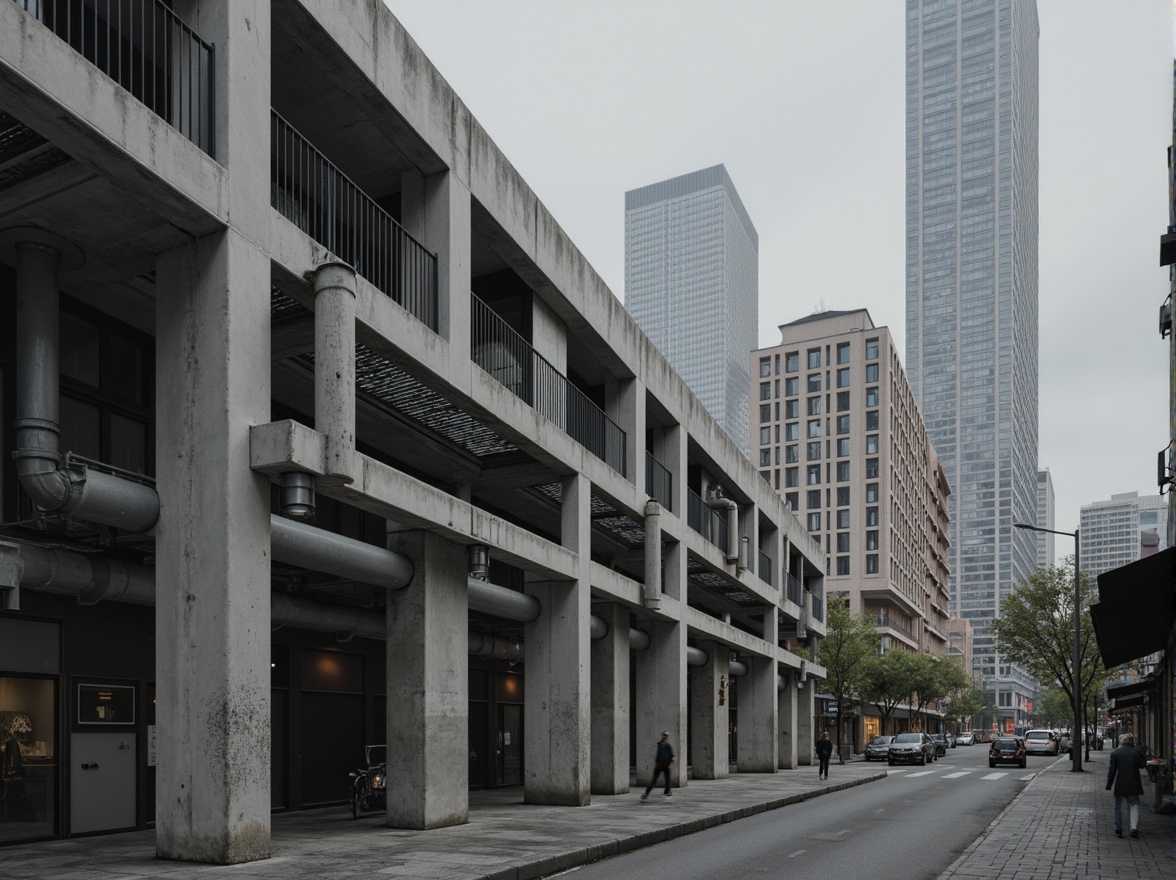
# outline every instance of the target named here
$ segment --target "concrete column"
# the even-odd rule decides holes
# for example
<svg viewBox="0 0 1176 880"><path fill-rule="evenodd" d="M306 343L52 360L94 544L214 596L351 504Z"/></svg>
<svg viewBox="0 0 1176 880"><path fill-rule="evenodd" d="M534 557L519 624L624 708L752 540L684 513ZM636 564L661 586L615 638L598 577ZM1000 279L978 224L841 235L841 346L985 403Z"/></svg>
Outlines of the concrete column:
<svg viewBox="0 0 1176 880"><path fill-rule="evenodd" d="M526 584L526 592L540 600L541 611L538 618L524 625L525 687L524 799L526 803L580 806L590 803L590 770L589 739L591 726L589 674L590 638L590 519L591 483L579 474L564 478L561 523L561 544L578 554L576 581Z"/></svg>
<svg viewBox="0 0 1176 880"><path fill-rule="evenodd" d="M629 612L626 607L615 603L597 604L592 612L606 621L609 631L605 637L591 642L591 753L591 794L620 794L629 791L629 671L630 667Z"/></svg>
<svg viewBox="0 0 1176 880"><path fill-rule="evenodd" d="M419 241L424 242L426 238L425 221L425 179L421 173L414 168L401 173L400 210L400 225L411 235Z"/></svg>
<svg viewBox="0 0 1176 880"><path fill-rule="evenodd" d="M270 389L269 332L270 259L233 230L213 234L157 260L157 484L161 505L156 546L156 614L157 720L156 845L158 857L225 864L267 858L270 853L270 592L269 479L250 470L249 427L269 421Z"/></svg>
<svg viewBox="0 0 1176 880"><path fill-rule="evenodd" d="M748 673L741 678L739 684L739 744L737 765L739 772L776 773L778 761L777 665L774 659L760 656L747 655L742 657L748 668Z"/></svg>
<svg viewBox="0 0 1176 880"><path fill-rule="evenodd" d="M646 422L646 390L644 384L635 379L622 380L610 380L606 385L606 413L625 433L626 475L637 488L639 496L645 492L646 484L645 426Z"/></svg>
<svg viewBox="0 0 1176 880"><path fill-rule="evenodd" d="M795 769L798 765L797 745L798 741L797 729L798 711L797 701L796 674L790 670L786 670L781 673L786 678L786 686L778 692L778 703L780 738L778 764L781 769Z"/></svg>
<svg viewBox="0 0 1176 880"><path fill-rule="evenodd" d="M462 378L469 373L470 349L471 240L471 205L469 189L451 172L442 172L424 179L424 236L421 242L438 256L438 287L439 333L449 341L453 383L463 390L468 390L468 381Z"/></svg>
<svg viewBox="0 0 1176 880"><path fill-rule="evenodd" d="M436 535L416 530L390 535L390 548L411 557L416 571L408 587L388 593L388 635L386 646L387 714L389 796L386 817L387 826L422 830L465 823L468 818L468 591L465 549Z"/></svg>
<svg viewBox="0 0 1176 880"><path fill-rule="evenodd" d="M691 666L688 671L692 698L690 705L690 728L692 735L690 745L690 760L692 775L694 779L720 779L729 777L729 693L727 689L730 680L728 669L730 650L727 646L713 642L705 642L698 646L707 653L708 661L704 666Z"/></svg>
<svg viewBox="0 0 1176 880"><path fill-rule="evenodd" d="M796 702L796 739L797 762L798 766L812 766L815 762L814 719L814 696L817 684L815 679L809 678L804 688L798 691Z"/></svg>
<svg viewBox="0 0 1176 880"><path fill-rule="evenodd" d="M330 262L318 266L315 271L315 427L325 438L325 474L327 478L344 483L352 483L357 473L355 463L355 349L356 275L351 267L342 263Z"/></svg>
<svg viewBox="0 0 1176 880"><path fill-rule="evenodd" d="M675 621L648 621L641 627L649 633L651 641L649 648L634 655L636 686L636 753L637 782L646 785L652 776L655 761L656 747L661 731L668 731L678 762L671 770L672 785L686 786L688 744L684 740L686 729L686 625Z"/></svg>

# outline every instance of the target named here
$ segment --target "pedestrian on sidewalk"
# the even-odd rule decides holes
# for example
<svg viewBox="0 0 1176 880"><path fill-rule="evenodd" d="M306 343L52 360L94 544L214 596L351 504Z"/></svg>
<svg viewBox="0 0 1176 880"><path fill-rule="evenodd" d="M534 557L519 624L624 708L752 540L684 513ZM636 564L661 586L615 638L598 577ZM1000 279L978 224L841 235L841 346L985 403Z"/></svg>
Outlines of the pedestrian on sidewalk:
<svg viewBox="0 0 1176 880"><path fill-rule="evenodd" d="M816 743L816 751L819 761L819 779L827 780L829 765L833 749L833 744L830 739L829 733L827 730L823 732L821 739Z"/></svg>
<svg viewBox="0 0 1176 880"><path fill-rule="evenodd" d="M1146 766L1144 758L1136 748L1133 734L1127 733L1119 737L1119 748L1112 751L1109 757L1109 766L1106 789L1113 790L1114 802L1114 822L1116 835L1122 838L1122 800L1126 799L1129 810L1129 833L1132 838L1138 837L1139 799L1143 792L1142 782L1138 771Z"/></svg>
<svg viewBox="0 0 1176 880"><path fill-rule="evenodd" d="M655 765L653 775L641 798L642 802L646 800L661 774L665 774L665 782L664 797L672 797L670 769L675 765L675 754L669 739L669 731L663 731L656 746Z"/></svg>

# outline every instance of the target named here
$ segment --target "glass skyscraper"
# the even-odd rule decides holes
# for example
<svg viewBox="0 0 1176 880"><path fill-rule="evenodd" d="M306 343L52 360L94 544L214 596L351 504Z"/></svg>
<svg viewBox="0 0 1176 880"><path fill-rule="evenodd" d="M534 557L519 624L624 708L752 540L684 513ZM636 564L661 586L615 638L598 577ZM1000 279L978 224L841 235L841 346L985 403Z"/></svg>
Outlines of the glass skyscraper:
<svg viewBox="0 0 1176 880"><path fill-rule="evenodd" d="M723 164L626 192L625 199L625 304L632 317L743 453L749 456L749 353L758 346L758 235Z"/></svg>
<svg viewBox="0 0 1176 880"><path fill-rule="evenodd" d="M991 627L1004 595L1036 568L1035 535L1012 524L1037 522L1038 412L1038 22L1035 0L906 0L907 189L906 208L907 370L934 446L951 483L951 556L953 616L969 619L974 626L974 664L997 703L997 716L1003 723L1022 721L1034 682L998 657Z"/></svg>

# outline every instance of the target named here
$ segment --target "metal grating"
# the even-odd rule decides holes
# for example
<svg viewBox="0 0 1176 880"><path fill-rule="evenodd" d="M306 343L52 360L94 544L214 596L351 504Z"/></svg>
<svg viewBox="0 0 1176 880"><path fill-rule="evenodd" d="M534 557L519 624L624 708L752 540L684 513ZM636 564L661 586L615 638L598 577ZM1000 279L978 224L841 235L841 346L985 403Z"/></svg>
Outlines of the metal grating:
<svg viewBox="0 0 1176 880"><path fill-rule="evenodd" d="M11 187L72 161L70 156L56 147L10 114L0 111L0 190Z"/></svg>
<svg viewBox="0 0 1176 880"><path fill-rule="evenodd" d="M687 577L690 584L698 587L718 596L731 603L745 607L754 608L762 607L762 602L745 591L733 586L726 578L708 569L698 561L691 559L687 566Z"/></svg>

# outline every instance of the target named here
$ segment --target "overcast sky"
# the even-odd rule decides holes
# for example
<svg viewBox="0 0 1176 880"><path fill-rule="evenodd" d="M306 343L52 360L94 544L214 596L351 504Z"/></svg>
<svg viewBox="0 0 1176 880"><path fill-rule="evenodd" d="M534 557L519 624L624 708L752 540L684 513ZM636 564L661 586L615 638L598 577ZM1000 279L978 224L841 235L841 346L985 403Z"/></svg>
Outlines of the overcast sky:
<svg viewBox="0 0 1176 880"><path fill-rule="evenodd" d="M905 355L904 206L904 8L902 0L589 0L384 0L617 296L624 299L624 191L719 163L725 165L759 233L760 346L779 343L778 326L821 309L868 308L876 325L889 327ZM1157 334L1157 312L1168 291L1167 271L1158 267L1158 241L1167 224L1166 146L1172 141L1172 0L1037 0L1040 29L1039 119L1040 464L1053 472L1059 531L1078 528L1080 506L1122 492L1156 493L1155 455L1169 440L1167 345ZM1065 538L1057 539L1059 557L1073 552Z"/></svg>

